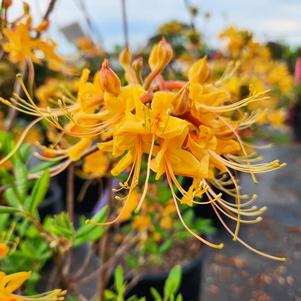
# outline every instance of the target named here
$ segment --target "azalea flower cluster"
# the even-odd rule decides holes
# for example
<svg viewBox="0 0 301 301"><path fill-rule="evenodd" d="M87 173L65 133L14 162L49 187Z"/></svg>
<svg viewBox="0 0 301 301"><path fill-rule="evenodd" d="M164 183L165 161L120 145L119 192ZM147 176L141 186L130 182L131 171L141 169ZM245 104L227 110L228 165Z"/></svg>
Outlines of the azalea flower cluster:
<svg viewBox="0 0 301 301"><path fill-rule="evenodd" d="M173 49L163 38L151 51L148 62L150 70L147 75L142 74L143 64L141 57L134 60L128 48L120 54L119 60L124 70L127 84L122 85L121 80L110 67L108 60L104 60L101 68L90 81L90 73L88 69L83 70L79 83L76 97L68 96L58 100L54 105L52 100L47 108L39 107L27 91L21 80L21 84L28 99L13 98L9 101L1 98L2 102L15 109L35 117L34 121L25 129L21 138L11 153L0 161L0 165L11 157L32 127L40 121L47 121L57 134L53 136L53 143L49 146L39 145L40 153L35 155L44 160L59 161L50 171L52 175L58 174L72 163L96 151L95 156L107 156L110 160L106 167L114 177L126 174L126 180L119 183L120 187L113 190L117 204L122 203L121 208L115 218L101 225L108 225L122 220L125 213L132 214L139 212L148 192L150 178L154 173L156 181L165 181L172 194L173 205L184 227L199 240L214 248L223 248L223 243L217 244L208 241L192 230L185 222L181 213L181 206L209 205L213 208L221 222L232 236L248 248L264 256L278 260L285 259L266 254L254 249L238 237L239 229L242 223L258 223L266 207L258 208L254 204L256 197L242 194L235 176L235 171L249 173L256 183L256 175L278 169L284 166L277 160L267 163L256 162L261 159L254 153L253 148L240 139L239 132L256 122L256 114L249 114L241 109L253 103L260 103L268 100L267 92L254 90L245 98L234 101L224 85L223 78L215 81L211 75L212 71L205 57L190 66L186 81L164 80L164 71L173 57ZM179 182L179 177L187 177L192 179L192 184L188 189L184 189ZM227 226L221 214L237 223L234 232ZM87 169L92 170L91 163L99 164L109 161L93 157ZM224 193L235 197L235 203L228 202L222 197ZM32 176L39 177L39 173ZM223 193L216 193L217 189Z"/></svg>
<svg viewBox="0 0 301 301"><path fill-rule="evenodd" d="M15 19L16 20L9 21L7 16L12 3L11 1L4 1L2 9L4 12L4 16L1 25L3 27L0 36L0 40L3 52L7 54L10 61L19 65L24 69L27 64L33 72L33 68L32 63L41 64L43 60L47 62L49 68L55 71L59 71L68 74L74 74L75 69L66 63L62 57L55 51L57 46L54 40L42 38L41 34L45 32L49 26L49 22L47 19L43 19L39 25L35 26L32 23L32 18L30 12L30 6L23 2L23 14Z"/></svg>
<svg viewBox="0 0 301 301"><path fill-rule="evenodd" d="M215 74L220 74L234 62L236 62L236 66L234 66L232 75L225 83L225 87L231 94L233 98L237 100L248 92L249 90L264 91L268 89L271 90L270 97L263 102L249 105L247 109L251 111L258 109L262 111L257 121L258 125L266 124L270 124L275 128L283 126L286 114L285 107L285 99L289 98L293 85L293 80L285 62L273 59L269 48L256 40L253 36L251 32L238 29L234 27L229 27L220 34L220 38L226 41L226 49L213 60L213 68Z"/></svg>

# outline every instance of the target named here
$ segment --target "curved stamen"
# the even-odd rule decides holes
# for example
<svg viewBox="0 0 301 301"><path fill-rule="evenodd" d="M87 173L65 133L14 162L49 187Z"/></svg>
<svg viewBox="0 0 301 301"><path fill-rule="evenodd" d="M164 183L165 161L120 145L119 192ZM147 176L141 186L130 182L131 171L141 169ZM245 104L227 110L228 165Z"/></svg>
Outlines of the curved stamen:
<svg viewBox="0 0 301 301"><path fill-rule="evenodd" d="M17 143L11 152L2 159L0 161L0 166L5 162L11 158L17 151L26 137L26 136L32 127L40 121L43 119L40 117L31 122L26 128L23 132Z"/></svg>
<svg viewBox="0 0 301 301"><path fill-rule="evenodd" d="M213 248L220 249L221 249L225 246L224 245L223 243L218 244L214 244L206 240L197 234L187 226L187 225L183 219L182 215L179 208L177 201L177 198L173 188L173 185L171 181L170 174L168 169L168 165L166 163L165 169L166 167L166 176L169 186L170 187L174 202L177 212L177 213L182 224L187 231L196 238L200 241L209 246Z"/></svg>
<svg viewBox="0 0 301 301"><path fill-rule="evenodd" d="M237 236L237 241L239 242L248 249L253 252L267 258L283 262L287 261L285 257L279 257L267 254L252 247L238 237ZM230 234L232 236L234 236L234 234L229 228L221 217L216 208L212 205L212 207L216 214L218 218L224 227Z"/></svg>
<svg viewBox="0 0 301 301"><path fill-rule="evenodd" d="M150 149L147 164L147 169L146 178L142 195L138 204L136 208L135 212L139 212L140 209L146 196L146 194L148 190L148 186L150 174L150 168L151 170L150 164L151 166L151 161L154 145L155 139L155 135L153 135Z"/></svg>

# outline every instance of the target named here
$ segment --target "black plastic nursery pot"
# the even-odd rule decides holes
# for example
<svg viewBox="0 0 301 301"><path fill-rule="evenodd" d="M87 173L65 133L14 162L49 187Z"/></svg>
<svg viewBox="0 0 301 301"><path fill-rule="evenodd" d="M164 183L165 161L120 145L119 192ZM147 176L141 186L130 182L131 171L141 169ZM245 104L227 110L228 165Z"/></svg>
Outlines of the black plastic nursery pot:
<svg viewBox="0 0 301 301"><path fill-rule="evenodd" d="M205 256L205 249L203 249L201 253L187 264L182 267L182 282L179 291L182 295L184 301L199 301L201 293L202 273L202 268ZM150 292L150 288L153 287L163 296L164 285L170 271L161 271L163 272L151 273L146 273L142 275L138 282L132 290L130 290L127 297L135 295L139 297L145 297L147 301L153 301L154 299Z"/></svg>
<svg viewBox="0 0 301 301"><path fill-rule="evenodd" d="M294 108L293 117L293 123L292 121L294 136L295 141L301 142L301 103L297 103Z"/></svg>
<svg viewBox="0 0 301 301"><path fill-rule="evenodd" d="M96 205L98 201L100 196L99 189L99 183L94 181L85 187L87 183L85 179L75 176L74 179L74 194L75 198L74 207L74 213L80 214L91 215L93 210ZM67 191L67 170L54 177L57 179L62 190L62 198L64 206L66 207ZM79 201L79 197L82 192L83 198ZM104 188L106 183L103 183ZM84 194L83 192L84 189Z"/></svg>

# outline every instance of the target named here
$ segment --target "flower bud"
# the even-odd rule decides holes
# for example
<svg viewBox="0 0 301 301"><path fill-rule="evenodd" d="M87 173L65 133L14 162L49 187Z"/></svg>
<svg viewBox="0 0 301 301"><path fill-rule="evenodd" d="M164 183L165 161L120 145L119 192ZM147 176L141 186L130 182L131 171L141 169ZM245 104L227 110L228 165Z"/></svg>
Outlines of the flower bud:
<svg viewBox="0 0 301 301"><path fill-rule="evenodd" d="M141 57L139 57L135 59L132 63L132 68L135 74L135 76L137 80L138 83L142 84L142 76L141 74L143 66L143 58Z"/></svg>
<svg viewBox="0 0 301 301"><path fill-rule="evenodd" d="M141 72L143 65L143 58L141 57L136 58L133 62L132 65L132 66L135 72Z"/></svg>
<svg viewBox="0 0 301 301"><path fill-rule="evenodd" d="M173 56L173 51L171 45L163 38L162 37L161 41L152 48L149 59L149 65L151 69L151 70L162 71L171 60Z"/></svg>
<svg viewBox="0 0 301 301"><path fill-rule="evenodd" d="M114 71L109 67L109 63L107 59L105 59L102 65L100 72L100 83L103 89L103 90L116 96L120 93L121 85L120 79L118 77Z"/></svg>
<svg viewBox="0 0 301 301"><path fill-rule="evenodd" d="M130 50L127 46L120 54L119 57L119 61L122 66L125 67L130 65L132 60L132 55Z"/></svg>
<svg viewBox="0 0 301 301"><path fill-rule="evenodd" d="M206 82L210 79L211 75L211 71L207 63L207 57L204 57L195 63L191 66L188 72L188 77L190 82L199 83L201 84Z"/></svg>
<svg viewBox="0 0 301 301"><path fill-rule="evenodd" d="M173 102L172 100L173 109L172 111L173 115L178 116L180 116L186 113L189 109L189 90L186 86L179 90L174 97Z"/></svg>
<svg viewBox="0 0 301 301"><path fill-rule="evenodd" d="M30 8L29 4L28 4L25 2L23 2L23 11L25 15L29 15L30 13Z"/></svg>
<svg viewBox="0 0 301 301"><path fill-rule="evenodd" d="M12 0L3 0L3 4L2 5L4 9L8 9L11 5L12 4Z"/></svg>
<svg viewBox="0 0 301 301"><path fill-rule="evenodd" d="M48 20L44 20L34 29L38 32L42 32L48 29L49 25L49 21Z"/></svg>

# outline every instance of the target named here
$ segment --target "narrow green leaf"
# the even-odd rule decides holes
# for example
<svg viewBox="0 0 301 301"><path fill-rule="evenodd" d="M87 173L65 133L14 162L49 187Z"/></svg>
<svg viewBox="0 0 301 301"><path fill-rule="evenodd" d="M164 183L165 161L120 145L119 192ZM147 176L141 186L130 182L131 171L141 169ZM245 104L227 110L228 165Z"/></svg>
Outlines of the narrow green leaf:
<svg viewBox="0 0 301 301"><path fill-rule="evenodd" d="M118 293L118 294L123 293L124 289L124 276L123 269L121 265L118 265L115 271L114 276L114 281L115 287Z"/></svg>
<svg viewBox="0 0 301 301"><path fill-rule="evenodd" d="M132 255L126 255L125 258L126 262L128 265L130 267L134 269L138 267L139 265L139 263L136 257Z"/></svg>
<svg viewBox="0 0 301 301"><path fill-rule="evenodd" d="M49 219L48 230L50 231L57 236L62 237L64 237L69 240L73 240L75 231L74 230L73 224L72 224L68 215L66 212L62 212L54 216Z"/></svg>
<svg viewBox="0 0 301 301"><path fill-rule="evenodd" d="M10 214L19 212L21 211L17 208L4 206L0 206L0 214L4 214L6 213Z"/></svg>
<svg viewBox="0 0 301 301"><path fill-rule="evenodd" d="M14 168L15 184L16 188L22 202L23 204L26 194L27 194L28 184L28 174L27 169L23 162L21 160L17 159L14 162Z"/></svg>
<svg viewBox="0 0 301 301"><path fill-rule="evenodd" d="M18 204L20 204L20 199L19 201L18 193L14 189L10 187L11 188L6 189L6 191L4 193L4 197L7 203L8 204L13 207L18 207Z"/></svg>
<svg viewBox="0 0 301 301"><path fill-rule="evenodd" d="M21 159L24 163L28 160L30 153L31 147L33 147L29 144L25 143L23 144L22 144L19 150L20 157Z"/></svg>
<svg viewBox="0 0 301 301"><path fill-rule="evenodd" d="M183 301L183 298L181 294L179 294L176 299L176 301Z"/></svg>
<svg viewBox="0 0 301 301"><path fill-rule="evenodd" d="M117 297L115 293L109 290L105 290L105 300L116 300Z"/></svg>
<svg viewBox="0 0 301 301"><path fill-rule="evenodd" d="M32 173L36 173L42 171L43 171L57 164L60 161L49 161L47 162L43 162L35 166L31 169L30 170L29 172L32 174Z"/></svg>
<svg viewBox="0 0 301 301"><path fill-rule="evenodd" d="M162 301L162 299L160 295L156 289L152 287L151 286L150 291L151 293L154 298L154 301Z"/></svg>
<svg viewBox="0 0 301 301"><path fill-rule="evenodd" d="M181 282L182 274L181 267L178 265L176 265L170 272L168 277L165 283L164 288L164 297L165 299L169 298L173 295L175 295L179 288Z"/></svg>
<svg viewBox="0 0 301 301"><path fill-rule="evenodd" d="M173 243L172 239L169 239L165 241L159 248L159 252L162 253L166 252L167 251L171 248Z"/></svg>
<svg viewBox="0 0 301 301"><path fill-rule="evenodd" d="M90 224L85 224L78 228L75 236L75 240L73 244L76 247L88 241L93 241L100 238L104 233L105 226L102 226ZM95 222L100 223L104 222L105 219L107 215L107 207L103 207L91 220Z"/></svg>
<svg viewBox="0 0 301 301"><path fill-rule="evenodd" d="M50 178L49 172L47 169L42 175L35 183L32 191L31 196L27 205L28 210L30 213L34 213L36 209L42 201L44 198L47 192L49 184Z"/></svg>

